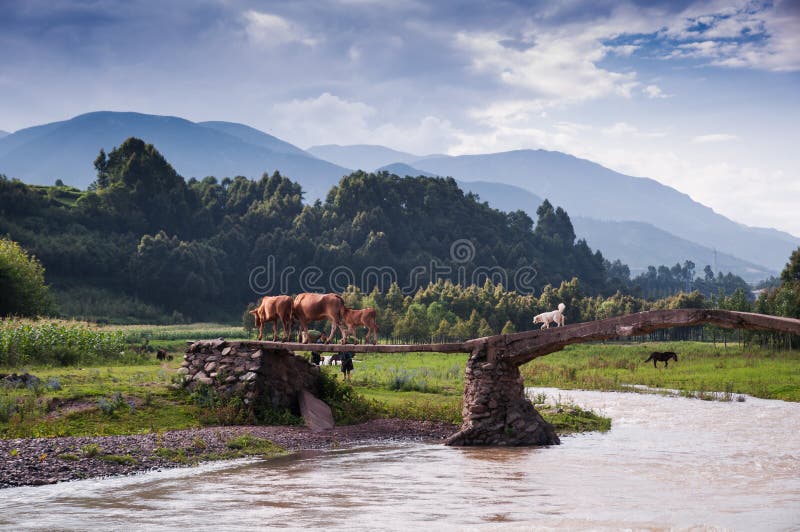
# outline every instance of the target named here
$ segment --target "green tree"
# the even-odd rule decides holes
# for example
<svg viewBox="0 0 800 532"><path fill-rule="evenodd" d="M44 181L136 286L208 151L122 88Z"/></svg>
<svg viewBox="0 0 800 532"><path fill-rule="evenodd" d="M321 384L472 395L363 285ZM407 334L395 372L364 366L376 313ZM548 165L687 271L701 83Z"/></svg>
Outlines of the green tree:
<svg viewBox="0 0 800 532"><path fill-rule="evenodd" d="M51 302L49 291L45 283L45 269L35 257L30 255L17 243L7 238L0 238L0 315L34 316L44 314L50 310Z"/></svg>
<svg viewBox="0 0 800 532"><path fill-rule="evenodd" d="M800 247L791 254L789 261L781 274L781 280L786 283L800 283Z"/></svg>
<svg viewBox="0 0 800 532"><path fill-rule="evenodd" d="M501 334L511 334L517 332L517 330L514 324L509 319L505 324L501 332Z"/></svg>

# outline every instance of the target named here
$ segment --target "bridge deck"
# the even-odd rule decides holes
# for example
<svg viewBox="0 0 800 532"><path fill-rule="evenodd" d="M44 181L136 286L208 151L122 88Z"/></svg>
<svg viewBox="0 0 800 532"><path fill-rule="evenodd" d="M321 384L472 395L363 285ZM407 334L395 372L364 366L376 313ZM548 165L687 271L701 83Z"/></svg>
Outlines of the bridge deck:
<svg viewBox="0 0 800 532"><path fill-rule="evenodd" d="M339 352L349 351L356 353L396 353L415 352L468 353L472 351L472 347L466 343L418 344L407 344L403 345L395 344L308 344L292 342L253 341L245 340L233 340L225 342L229 345L241 345L248 348L279 349L284 349L292 351Z"/></svg>

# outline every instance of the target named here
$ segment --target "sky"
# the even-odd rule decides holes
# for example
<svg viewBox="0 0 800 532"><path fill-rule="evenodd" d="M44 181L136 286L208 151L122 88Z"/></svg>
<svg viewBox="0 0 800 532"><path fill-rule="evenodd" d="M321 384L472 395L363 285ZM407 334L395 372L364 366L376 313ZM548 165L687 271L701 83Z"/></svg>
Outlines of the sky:
<svg viewBox="0 0 800 532"><path fill-rule="evenodd" d="M289 2L233 0L162 1L141 0L119 1L0 0L0 130L10 131L102 109L180 116L194 121L223 120L245 123L304 148L319 144L378 144L418 154L444 153L456 155L530 148L561 151L591 160L625 174L655 178L741 223L800 232L800 1L538 1L296 0Z"/></svg>

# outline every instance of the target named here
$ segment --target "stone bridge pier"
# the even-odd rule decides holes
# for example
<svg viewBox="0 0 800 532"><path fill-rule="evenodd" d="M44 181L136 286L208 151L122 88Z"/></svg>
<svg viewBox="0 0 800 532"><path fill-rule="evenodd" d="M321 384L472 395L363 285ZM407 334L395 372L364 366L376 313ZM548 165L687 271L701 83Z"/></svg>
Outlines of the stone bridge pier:
<svg viewBox="0 0 800 532"><path fill-rule="evenodd" d="M260 401L276 409L287 409L296 414L301 414L301 402L305 391L313 395L318 393L320 369L302 357L282 348L270 348L250 342L227 341L220 339L208 341L197 341L188 346L182 366L177 373L183 376L184 385L192 390L201 384L211 387L222 398L240 397L250 410Z"/></svg>
<svg viewBox="0 0 800 532"><path fill-rule="evenodd" d="M462 413L463 423L460 431L448 438L447 445L466 446L474 445L493 446L551 445L561 443L552 425L545 421L535 409L525 393L523 377L520 375L519 368L513 361L498 357L497 348L491 348L484 344L475 348L467 362L465 377L464 403Z"/></svg>

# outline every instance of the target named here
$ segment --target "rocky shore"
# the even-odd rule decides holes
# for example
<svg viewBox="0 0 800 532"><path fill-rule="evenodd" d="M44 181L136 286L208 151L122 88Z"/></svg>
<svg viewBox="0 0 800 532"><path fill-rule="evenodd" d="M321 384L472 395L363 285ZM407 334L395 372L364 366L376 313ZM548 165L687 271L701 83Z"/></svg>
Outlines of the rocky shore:
<svg viewBox="0 0 800 532"><path fill-rule="evenodd" d="M342 426L323 432L313 432L306 427L292 426L238 426L212 427L135 435L95 437L70 437L0 440L0 488L48 484L70 480L128 474L166 468L188 466L204 461L274 453L277 449L268 446L267 440L287 451L349 447L363 444L408 441L442 442L457 430L457 426L435 422L389 419L379 419L356 425Z"/></svg>

